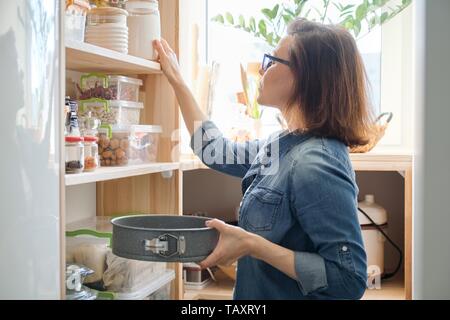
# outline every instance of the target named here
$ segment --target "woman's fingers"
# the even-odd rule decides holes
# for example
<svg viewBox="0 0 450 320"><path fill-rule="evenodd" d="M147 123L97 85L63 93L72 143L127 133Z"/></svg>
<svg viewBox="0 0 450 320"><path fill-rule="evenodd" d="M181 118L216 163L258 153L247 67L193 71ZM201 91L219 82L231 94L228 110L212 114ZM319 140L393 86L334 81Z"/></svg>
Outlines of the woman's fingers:
<svg viewBox="0 0 450 320"><path fill-rule="evenodd" d="M157 51L160 58L163 56L167 56L167 54L163 46L159 40L153 40L152 45L153 43L153 46L156 50Z"/></svg>
<svg viewBox="0 0 450 320"><path fill-rule="evenodd" d="M209 227L217 229L220 232L226 231L225 230L227 226L226 223L220 220L216 219L214 219L206 221L206 226Z"/></svg>
<svg viewBox="0 0 450 320"><path fill-rule="evenodd" d="M162 38L161 41L161 43L164 49L167 53L172 52L174 52L166 40Z"/></svg>
<svg viewBox="0 0 450 320"><path fill-rule="evenodd" d="M217 265L218 262L221 257L217 250L214 250L207 258L199 263L200 267L203 269L213 266Z"/></svg>

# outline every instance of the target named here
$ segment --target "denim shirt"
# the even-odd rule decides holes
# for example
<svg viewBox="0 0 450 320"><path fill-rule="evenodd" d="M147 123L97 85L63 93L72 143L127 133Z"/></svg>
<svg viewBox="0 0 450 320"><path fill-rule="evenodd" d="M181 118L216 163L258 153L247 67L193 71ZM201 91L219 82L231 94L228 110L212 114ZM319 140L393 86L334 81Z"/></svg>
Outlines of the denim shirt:
<svg viewBox="0 0 450 320"><path fill-rule="evenodd" d="M297 134L282 132L274 134L265 141L253 141L242 143L233 142L224 138L212 121L205 121L192 137L191 146L197 156L209 167L220 172L242 178L242 187L243 197L240 208L239 219L239 226L248 231L257 234L274 243L294 251L295 267L297 278L293 279L265 262L249 256L242 257L238 262L234 299L360 299L366 289L367 271L367 262L360 227L357 216L357 198L358 190L347 147L338 140L316 137L309 134Z"/></svg>

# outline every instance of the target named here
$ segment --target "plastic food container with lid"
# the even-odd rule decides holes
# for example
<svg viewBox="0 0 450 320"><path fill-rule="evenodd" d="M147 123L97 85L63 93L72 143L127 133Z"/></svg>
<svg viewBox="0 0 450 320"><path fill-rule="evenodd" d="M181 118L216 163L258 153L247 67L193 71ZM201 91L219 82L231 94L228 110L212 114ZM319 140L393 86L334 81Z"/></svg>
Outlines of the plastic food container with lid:
<svg viewBox="0 0 450 320"><path fill-rule="evenodd" d="M143 85L143 81L139 79L122 76L110 75L108 78L108 87L111 91L112 95L114 99L135 102L139 102L139 87Z"/></svg>
<svg viewBox="0 0 450 320"><path fill-rule="evenodd" d="M156 52L153 48L152 43L153 40L161 38L161 30L160 15L158 5L158 1L154 0L129 0L125 6L129 14L127 25L130 33L129 38L129 54L151 60L155 60L157 56Z"/></svg>
<svg viewBox="0 0 450 320"><path fill-rule="evenodd" d="M101 166L125 166L129 164L130 150L130 144L129 140L131 131L129 126L112 126L108 127L102 126L99 130L99 154L100 162Z"/></svg>
<svg viewBox="0 0 450 320"><path fill-rule="evenodd" d="M84 151L83 138L78 136L66 136L65 139L65 172L69 174L76 173L81 173L84 168Z"/></svg>
<svg viewBox="0 0 450 320"><path fill-rule="evenodd" d="M134 78L117 75L111 75L107 76L103 74L95 73L81 75L80 84L79 92L80 90L79 100L86 100L96 98L107 100L121 100L135 102L139 102L139 89L143 82L142 80Z"/></svg>
<svg viewBox="0 0 450 320"><path fill-rule="evenodd" d="M143 125L133 125L129 126L102 126L99 130L99 151L101 166L122 166L130 164L135 165L156 162L158 151L159 136L162 131L161 126Z"/></svg>
<svg viewBox="0 0 450 320"><path fill-rule="evenodd" d="M65 21L64 19L65 29L65 36L66 40L69 40L83 42L84 38L86 19L86 15L90 8L89 2L86 0L66 0Z"/></svg>
<svg viewBox="0 0 450 320"><path fill-rule="evenodd" d="M87 116L88 112L91 112L92 116L100 119L102 125L116 125L120 126L131 125L139 125L140 111L144 108L143 103L137 102L118 100L106 100L94 98L93 99L83 100L80 101L79 116L83 117Z"/></svg>
<svg viewBox="0 0 450 320"><path fill-rule="evenodd" d="M159 126L151 125L137 125L131 126L130 135L130 164L142 164L156 162L157 160L159 137L163 129Z"/></svg>

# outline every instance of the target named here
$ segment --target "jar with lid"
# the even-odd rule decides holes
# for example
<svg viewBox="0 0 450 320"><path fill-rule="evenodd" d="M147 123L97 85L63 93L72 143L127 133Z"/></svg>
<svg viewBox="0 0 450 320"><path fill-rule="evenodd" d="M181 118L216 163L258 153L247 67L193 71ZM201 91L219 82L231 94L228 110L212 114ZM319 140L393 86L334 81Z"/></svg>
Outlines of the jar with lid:
<svg viewBox="0 0 450 320"><path fill-rule="evenodd" d="M95 117L92 112L93 111L87 111L86 115L81 112L82 116L80 118L80 128L83 136L87 136L96 137L98 133L98 129L100 125L100 119Z"/></svg>
<svg viewBox="0 0 450 320"><path fill-rule="evenodd" d="M114 26L122 26L126 27L126 22L128 14L125 10L119 8L107 7L100 7L98 8L94 8L89 11L87 17L87 26L89 32L89 27L97 26L105 24L111 28ZM110 29L112 34L113 29ZM115 24L117 25L110 25Z"/></svg>
<svg viewBox="0 0 450 320"><path fill-rule="evenodd" d="M161 30L160 15L157 0L129 0L125 6L129 15L127 21L129 32L129 41L128 48L129 54L151 60L156 60L157 54L152 45L153 40L161 38Z"/></svg>
<svg viewBox="0 0 450 320"><path fill-rule="evenodd" d="M83 141L84 141L83 137L75 136L66 136L65 139L65 169L66 173L70 174L75 173L81 173L84 168L84 148Z"/></svg>
<svg viewBox="0 0 450 320"><path fill-rule="evenodd" d="M95 171L99 166L99 162L98 145L97 140L98 142L98 138L94 136L85 136L84 139L84 171L87 172Z"/></svg>

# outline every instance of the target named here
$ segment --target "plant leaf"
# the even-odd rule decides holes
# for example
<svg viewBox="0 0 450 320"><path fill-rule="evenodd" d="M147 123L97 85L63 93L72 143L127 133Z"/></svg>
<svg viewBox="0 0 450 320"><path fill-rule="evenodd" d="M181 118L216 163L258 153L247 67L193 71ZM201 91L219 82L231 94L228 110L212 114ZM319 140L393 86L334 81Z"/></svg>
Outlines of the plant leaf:
<svg viewBox="0 0 450 320"><path fill-rule="evenodd" d="M215 22L219 23L224 24L225 21L223 15L220 14L212 18L212 21Z"/></svg>
<svg viewBox="0 0 450 320"><path fill-rule="evenodd" d="M227 12L225 13L225 17L227 21L228 22L232 25L234 25L234 19L231 13Z"/></svg>

